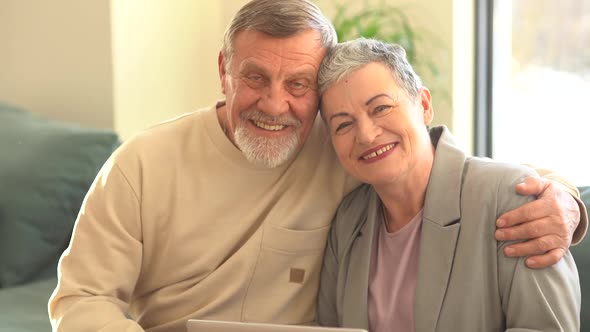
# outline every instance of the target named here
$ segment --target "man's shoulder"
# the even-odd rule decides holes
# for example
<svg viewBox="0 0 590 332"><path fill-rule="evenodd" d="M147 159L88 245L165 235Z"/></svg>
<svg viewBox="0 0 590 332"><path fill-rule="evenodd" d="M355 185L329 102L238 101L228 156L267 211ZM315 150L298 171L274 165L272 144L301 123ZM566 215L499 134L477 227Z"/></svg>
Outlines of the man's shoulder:
<svg viewBox="0 0 590 332"><path fill-rule="evenodd" d="M207 116L211 116L212 109L201 109L193 112L183 114L156 124L138 133L127 140L121 145L114 155L116 161L124 162L130 159L144 159L150 155L149 159L164 157L185 146L187 142L195 141L197 135L202 133Z"/></svg>
<svg viewBox="0 0 590 332"><path fill-rule="evenodd" d="M169 138L176 139L181 138L192 132L199 127L203 125L207 118L211 113L215 113L213 109L208 108L206 109L200 109L195 111L182 114L155 124L140 132L129 140L133 142L155 141Z"/></svg>
<svg viewBox="0 0 590 332"><path fill-rule="evenodd" d="M317 116L310 132L304 142L303 147L299 153L297 158L298 162L308 168L315 164L316 170L325 169L329 170L331 172L343 172L337 157L332 146L329 134L326 127L322 121L321 117Z"/></svg>
<svg viewBox="0 0 590 332"><path fill-rule="evenodd" d="M317 115L315 119L310 133L306 141L305 145L312 145L317 147L318 144L323 146L326 143L328 143L330 147L331 145L329 133L321 117L322 116Z"/></svg>

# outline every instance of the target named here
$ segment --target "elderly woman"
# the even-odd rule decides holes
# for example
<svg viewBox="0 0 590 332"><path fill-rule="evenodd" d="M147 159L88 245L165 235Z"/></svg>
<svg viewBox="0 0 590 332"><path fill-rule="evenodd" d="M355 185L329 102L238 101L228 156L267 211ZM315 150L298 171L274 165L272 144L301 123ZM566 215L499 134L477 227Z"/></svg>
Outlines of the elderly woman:
<svg viewBox="0 0 590 332"><path fill-rule="evenodd" d="M318 304L318 322L322 325L367 328L372 332L399 331L573 331L579 330L580 290L576 267L570 254L553 266L538 270L526 268L523 259L506 257L501 250L506 244L494 240L495 222L498 216L531 200L515 193L514 188L524 177L534 174L532 169L468 156L457 147L449 130L444 126L427 129L433 118L431 95L407 61L402 47L372 40L360 39L338 45L324 60L319 74L322 116L328 127L334 148L341 162L350 174L366 183L347 196L340 206L334 221L325 253Z"/></svg>

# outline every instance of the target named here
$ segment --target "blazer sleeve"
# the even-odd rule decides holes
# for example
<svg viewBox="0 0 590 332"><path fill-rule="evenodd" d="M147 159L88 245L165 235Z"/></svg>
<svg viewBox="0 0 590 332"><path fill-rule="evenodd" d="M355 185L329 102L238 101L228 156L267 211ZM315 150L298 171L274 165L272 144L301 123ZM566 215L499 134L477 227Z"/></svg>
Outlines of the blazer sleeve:
<svg viewBox="0 0 590 332"><path fill-rule="evenodd" d="M501 284L503 310L506 316L506 331L514 332L521 331L542 331L546 332L555 331L579 331L580 295L579 282L576 267L569 251L556 265L543 269L528 269L524 263L524 258L520 258L509 263L505 262L499 262L502 267L499 280ZM498 260L508 260L501 252L498 256Z"/></svg>
<svg viewBox="0 0 590 332"><path fill-rule="evenodd" d="M581 302L580 287L577 269L573 259L569 252L555 265L542 269L531 269L526 267L524 262L527 257L514 258L503 255L503 249L508 243L499 243L497 251L498 269L498 279L503 311L505 315L506 331L514 332L521 331L579 331L579 318ZM514 187L522 178L522 172L509 172L498 188L497 207L499 214L517 207L531 199L514 194Z"/></svg>

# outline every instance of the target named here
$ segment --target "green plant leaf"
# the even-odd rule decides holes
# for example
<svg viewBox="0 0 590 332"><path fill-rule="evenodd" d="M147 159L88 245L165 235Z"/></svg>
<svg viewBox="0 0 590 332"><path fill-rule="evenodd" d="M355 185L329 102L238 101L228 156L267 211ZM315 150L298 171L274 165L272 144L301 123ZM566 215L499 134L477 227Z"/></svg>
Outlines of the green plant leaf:
<svg viewBox="0 0 590 332"><path fill-rule="evenodd" d="M401 7L388 4L382 0L376 4L365 0L358 10L354 11L350 10L337 0L335 2L336 13L332 21L338 36L339 41L346 41L361 37L378 39L388 43L397 43L405 49L407 58L417 71L431 74L435 77L440 75L438 68L434 62L425 57L418 54L418 43L427 39L429 47L445 48L443 44L437 39L435 34L421 27L413 26L405 12Z"/></svg>

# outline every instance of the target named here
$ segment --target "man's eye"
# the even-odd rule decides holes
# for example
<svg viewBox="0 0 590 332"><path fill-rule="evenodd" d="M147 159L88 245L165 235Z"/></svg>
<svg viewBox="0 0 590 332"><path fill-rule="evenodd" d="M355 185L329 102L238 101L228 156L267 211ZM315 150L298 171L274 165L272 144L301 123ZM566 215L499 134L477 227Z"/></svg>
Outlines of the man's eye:
<svg viewBox="0 0 590 332"><path fill-rule="evenodd" d="M295 82L291 82L291 87L295 89L302 89L306 87L307 85L305 83L296 81Z"/></svg>
<svg viewBox="0 0 590 332"><path fill-rule="evenodd" d="M303 80L296 80L288 82L288 89L290 93L296 96L301 96L305 94L308 91L310 87L307 81Z"/></svg>
<svg viewBox="0 0 590 332"><path fill-rule="evenodd" d="M265 77L259 74L249 74L243 76L244 80L249 87L255 89L261 88L264 86L265 82Z"/></svg>
<svg viewBox="0 0 590 332"><path fill-rule="evenodd" d="M264 78L260 75L251 75L247 76L248 79L252 81L262 81L263 79Z"/></svg>

